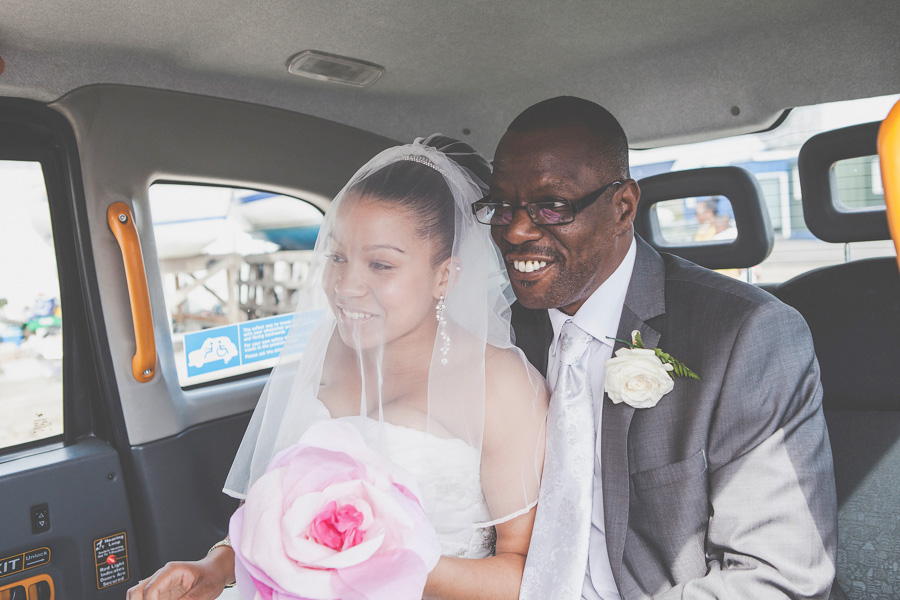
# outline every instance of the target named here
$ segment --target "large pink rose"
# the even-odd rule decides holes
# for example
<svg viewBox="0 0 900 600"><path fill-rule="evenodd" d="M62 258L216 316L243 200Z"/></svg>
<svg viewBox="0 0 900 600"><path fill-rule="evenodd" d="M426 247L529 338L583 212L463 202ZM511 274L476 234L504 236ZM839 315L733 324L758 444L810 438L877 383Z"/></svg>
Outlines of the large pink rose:
<svg viewBox="0 0 900 600"><path fill-rule="evenodd" d="M235 573L243 598L329 600L420 600L427 575L440 558L440 547L435 533L424 512L414 477L367 446L359 431L349 423L329 419L311 427L295 445L277 454L265 474L252 485L244 504L231 518L229 533L236 556Z"/></svg>

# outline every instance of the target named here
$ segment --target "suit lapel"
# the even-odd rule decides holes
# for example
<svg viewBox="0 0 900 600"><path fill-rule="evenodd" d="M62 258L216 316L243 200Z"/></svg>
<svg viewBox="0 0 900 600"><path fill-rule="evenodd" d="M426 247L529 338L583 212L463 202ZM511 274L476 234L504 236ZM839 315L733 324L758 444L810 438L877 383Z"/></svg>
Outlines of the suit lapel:
<svg viewBox="0 0 900 600"><path fill-rule="evenodd" d="M621 582L621 571L628 519L630 483L628 459L628 434L635 409L624 403L616 405L604 394L602 413L600 447L602 488L607 549L614 577L617 583ZM636 235L637 253L633 271L617 332L617 338L630 341L632 331L639 330L646 347L656 347L660 338L660 333L647 325L646 321L665 312L664 286L665 282L665 265L658 253ZM616 341L614 352L625 345Z"/></svg>

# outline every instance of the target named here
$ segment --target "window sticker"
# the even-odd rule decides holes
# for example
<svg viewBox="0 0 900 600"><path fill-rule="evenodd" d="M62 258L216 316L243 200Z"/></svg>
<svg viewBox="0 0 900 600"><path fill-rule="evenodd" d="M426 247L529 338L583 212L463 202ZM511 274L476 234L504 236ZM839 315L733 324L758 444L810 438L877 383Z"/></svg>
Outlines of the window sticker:
<svg viewBox="0 0 900 600"><path fill-rule="evenodd" d="M184 337L185 358L187 365L187 376L191 378L215 372L221 377L248 371L244 366L258 363L257 368L263 368L274 364L284 346L286 338L294 318L294 314L286 314L258 319L232 325L207 329L201 331L186 333ZM298 315L295 325L300 333L297 351L301 351L321 313L321 308Z"/></svg>

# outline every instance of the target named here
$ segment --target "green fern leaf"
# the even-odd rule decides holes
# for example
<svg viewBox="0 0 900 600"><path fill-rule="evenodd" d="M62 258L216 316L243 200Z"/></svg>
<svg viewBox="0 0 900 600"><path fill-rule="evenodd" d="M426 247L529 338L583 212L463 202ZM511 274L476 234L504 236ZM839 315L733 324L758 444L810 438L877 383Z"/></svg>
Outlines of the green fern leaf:
<svg viewBox="0 0 900 600"><path fill-rule="evenodd" d="M669 354L664 352L657 347L654 351L658 358L665 364L672 364L673 370L669 372L671 376L687 377L699 381L700 379L699 375Z"/></svg>

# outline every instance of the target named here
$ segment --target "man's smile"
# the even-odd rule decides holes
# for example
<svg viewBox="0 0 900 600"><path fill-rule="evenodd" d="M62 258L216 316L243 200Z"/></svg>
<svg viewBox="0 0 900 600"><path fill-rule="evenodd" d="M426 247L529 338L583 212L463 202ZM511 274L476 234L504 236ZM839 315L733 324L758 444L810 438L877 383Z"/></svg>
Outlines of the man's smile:
<svg viewBox="0 0 900 600"><path fill-rule="evenodd" d="M541 260L513 260L512 262L514 269L522 273L529 273L537 271L546 267L548 262Z"/></svg>
<svg viewBox="0 0 900 600"><path fill-rule="evenodd" d="M511 282L523 288L530 287L538 282L546 279L552 271L559 268L557 261L546 255L542 252L540 256L529 255L506 255L505 260Z"/></svg>

